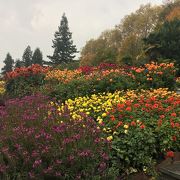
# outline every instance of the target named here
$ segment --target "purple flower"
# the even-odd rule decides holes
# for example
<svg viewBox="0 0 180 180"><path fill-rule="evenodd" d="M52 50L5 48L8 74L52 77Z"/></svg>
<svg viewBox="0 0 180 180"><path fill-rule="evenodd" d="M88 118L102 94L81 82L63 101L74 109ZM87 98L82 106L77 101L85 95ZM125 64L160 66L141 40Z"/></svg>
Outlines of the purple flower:
<svg viewBox="0 0 180 180"><path fill-rule="evenodd" d="M18 150L22 149L21 145L16 143L14 146L17 150Z"/></svg>
<svg viewBox="0 0 180 180"><path fill-rule="evenodd" d="M0 163L0 174L2 173L6 173L5 172L8 167L5 165Z"/></svg>
<svg viewBox="0 0 180 180"><path fill-rule="evenodd" d="M107 165L105 164L107 163L103 162L101 163L100 164L98 170L100 171L104 171L105 170Z"/></svg>
<svg viewBox="0 0 180 180"><path fill-rule="evenodd" d="M43 162L42 161L40 158L39 160L35 160L35 162L33 164L33 168L35 168L39 166L41 166L39 165Z"/></svg>

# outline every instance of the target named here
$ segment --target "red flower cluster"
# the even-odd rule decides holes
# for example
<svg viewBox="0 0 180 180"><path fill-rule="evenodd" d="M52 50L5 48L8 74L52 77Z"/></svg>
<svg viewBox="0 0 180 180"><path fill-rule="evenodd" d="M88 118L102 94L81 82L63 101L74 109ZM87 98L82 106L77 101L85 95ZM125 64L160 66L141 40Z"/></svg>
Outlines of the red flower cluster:
<svg viewBox="0 0 180 180"><path fill-rule="evenodd" d="M85 74L89 74L94 71L94 67L90 66L82 66L77 70L79 70L83 73Z"/></svg>
<svg viewBox="0 0 180 180"><path fill-rule="evenodd" d="M95 67L93 66L82 66L78 69L82 71L81 72L85 74L89 74L93 72L94 71L99 71L109 69L118 69L118 65L109 63L101 63L100 65Z"/></svg>
<svg viewBox="0 0 180 180"><path fill-rule="evenodd" d="M6 73L6 79L14 79L14 78L22 76L23 77L27 77L31 75L41 74L45 74L49 71L50 67L43 67L38 64L33 64L32 66L26 67L15 68L13 71Z"/></svg>
<svg viewBox="0 0 180 180"><path fill-rule="evenodd" d="M168 158L173 158L174 156L174 152L172 151L167 151L166 156Z"/></svg>

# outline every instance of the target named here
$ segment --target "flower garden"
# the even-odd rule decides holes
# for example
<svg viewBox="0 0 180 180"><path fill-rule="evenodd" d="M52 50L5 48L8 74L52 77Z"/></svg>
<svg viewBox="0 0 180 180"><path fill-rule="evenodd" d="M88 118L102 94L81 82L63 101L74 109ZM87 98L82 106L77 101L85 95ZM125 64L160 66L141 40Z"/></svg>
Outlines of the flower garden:
<svg viewBox="0 0 180 180"><path fill-rule="evenodd" d="M175 153L180 151L180 96L176 93L175 89L178 85L179 79L175 76L176 70L173 63L166 64L164 63L158 64L153 62L140 67L120 66L112 64L101 64L96 67L85 66L74 70L66 70L54 69L50 67L42 67L36 64L30 67L16 68L13 72L7 73L0 83L0 96L4 102L0 106L0 179L102 179L126 179L130 174L141 172L152 178L158 176L157 165L166 158L173 158Z"/></svg>

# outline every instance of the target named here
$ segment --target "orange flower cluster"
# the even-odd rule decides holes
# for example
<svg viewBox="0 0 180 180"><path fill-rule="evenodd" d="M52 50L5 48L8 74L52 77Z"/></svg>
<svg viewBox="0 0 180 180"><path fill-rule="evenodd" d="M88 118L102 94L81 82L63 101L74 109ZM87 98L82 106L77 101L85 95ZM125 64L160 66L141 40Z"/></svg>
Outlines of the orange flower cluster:
<svg viewBox="0 0 180 180"><path fill-rule="evenodd" d="M149 81L153 81L157 76L161 76L165 73L167 72L171 74L174 74L175 70L174 63L160 63L160 64L153 62L152 62L148 64L143 65L145 66L143 67L133 67L132 70L135 74L144 74L146 76L146 80Z"/></svg>
<svg viewBox="0 0 180 180"><path fill-rule="evenodd" d="M162 85L163 83L162 87L166 87L165 81L167 76L173 79L175 68L173 63L168 64L164 63L158 64L154 62L149 63L151 64L145 64L144 67L127 67L129 68L121 67L113 67L112 69L93 67L87 67L79 68L75 70L66 70L68 69L62 70L56 69L49 71L46 75L46 80L58 82L67 84L76 79L77 80L81 79L89 81L99 81L103 80L108 79L111 84L115 82L117 79L117 77L127 78L131 81L135 81L143 86L153 87L152 86L152 82L154 87L159 87L158 84L159 81Z"/></svg>
<svg viewBox="0 0 180 180"><path fill-rule="evenodd" d="M129 90L125 93L124 97L126 98L124 99L129 99L134 100L140 97L147 98L151 97L163 99L169 97L171 97L180 98L180 94L179 96L176 92L172 91L168 91L168 88L159 88L157 89L143 90L143 89L138 92L134 90Z"/></svg>
<svg viewBox="0 0 180 180"><path fill-rule="evenodd" d="M133 67L132 70L133 70L137 73L140 73L144 71L146 69L144 68L140 67L142 68Z"/></svg>
<svg viewBox="0 0 180 180"><path fill-rule="evenodd" d="M22 77L27 77L33 75L41 74L45 74L49 71L50 67L43 67L38 64L33 64L32 66L26 67L15 68L13 71L6 73L6 79L13 79L21 76Z"/></svg>
<svg viewBox="0 0 180 180"><path fill-rule="evenodd" d="M160 64L153 62L152 62L148 64L145 64L145 67L133 67L132 70L133 70L137 73L141 73L146 70L151 73L156 73L161 75L162 74L163 74L162 70L168 69L171 68L169 69L173 68L172 69L174 68L174 63L160 63Z"/></svg>
<svg viewBox="0 0 180 180"><path fill-rule="evenodd" d="M112 78L117 76L124 75L131 76L133 78L135 77L130 73L126 72L123 68L117 68L119 69L115 69L101 70L101 71L97 69L98 70L95 70L91 73L87 75L83 76L85 77L85 79L89 80L93 78L95 78L99 81L103 79L105 77L112 75ZM110 79L110 82L112 82L112 79Z"/></svg>
<svg viewBox="0 0 180 180"><path fill-rule="evenodd" d="M81 74L82 76L81 71L82 70L70 70L64 69L66 70L53 69L55 70L50 71L46 74L46 78L44 79L49 80L50 80L54 79L59 81L60 82L67 83L74 79L79 77Z"/></svg>
<svg viewBox="0 0 180 180"><path fill-rule="evenodd" d="M154 71L161 69L175 68L174 67L174 63L161 63L158 65L157 63L153 62L149 63L151 64L145 64L146 69L150 70L148 71L156 70Z"/></svg>
<svg viewBox="0 0 180 180"><path fill-rule="evenodd" d="M89 73L84 74L82 69L80 68L76 70L66 70L68 69L63 70L55 69L51 71L49 71L46 75L46 80L58 80L60 82L67 83L73 80L74 79L78 79L83 77L84 79L89 80L95 79L100 81L101 80L105 77L112 75L113 76L112 78L116 76L123 75L132 76L130 77L134 78L134 74L133 76L132 73L126 72L123 68L109 69L103 69L101 70L97 68L95 68Z"/></svg>

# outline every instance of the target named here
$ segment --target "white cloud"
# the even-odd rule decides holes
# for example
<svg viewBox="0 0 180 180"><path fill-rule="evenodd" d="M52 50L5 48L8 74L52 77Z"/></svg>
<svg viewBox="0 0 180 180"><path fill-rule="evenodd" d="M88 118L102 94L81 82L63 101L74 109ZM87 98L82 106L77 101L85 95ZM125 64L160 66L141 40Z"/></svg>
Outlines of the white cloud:
<svg viewBox="0 0 180 180"><path fill-rule="evenodd" d="M34 49L39 46L43 52L44 57L49 54L52 54L53 49L51 47L52 43L53 35L59 25L62 14L65 12L69 22L70 30L73 34L73 39L79 50L81 49L90 38L95 38L103 31L107 29L113 28L117 24L119 24L121 19L126 15L138 9L141 4L145 4L149 2L155 4L159 4L163 1L159 0L88 0L13 0L0 0L0 22L1 26L0 31L0 69L2 66L2 62L5 57L7 52L11 52L10 53L14 59L21 57L25 48L29 45Z"/></svg>

